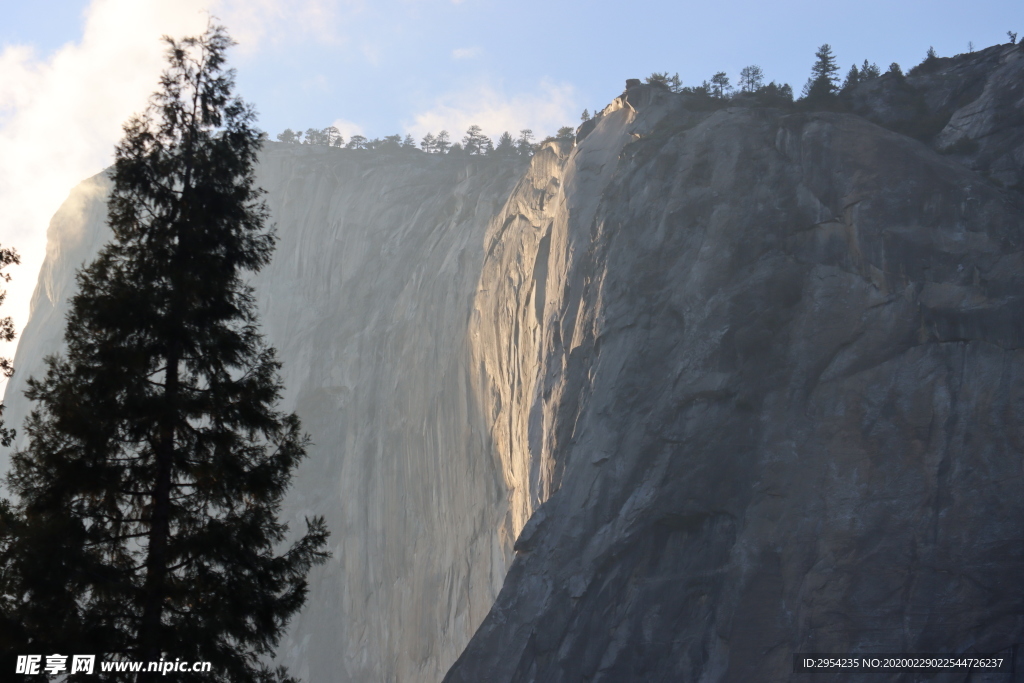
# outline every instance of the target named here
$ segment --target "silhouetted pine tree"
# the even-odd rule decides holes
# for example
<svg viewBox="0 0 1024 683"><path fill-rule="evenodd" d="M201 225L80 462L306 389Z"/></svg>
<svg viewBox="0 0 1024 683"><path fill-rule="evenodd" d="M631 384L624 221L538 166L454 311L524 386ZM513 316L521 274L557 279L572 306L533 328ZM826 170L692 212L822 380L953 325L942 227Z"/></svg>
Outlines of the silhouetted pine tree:
<svg viewBox="0 0 1024 683"><path fill-rule="evenodd" d="M308 443L296 416L274 409L282 390L275 354L260 335L252 290L242 278L269 263L275 241L252 173L260 142L252 108L232 94L234 73L225 69L224 54L232 42L222 27L211 26L203 36L167 42L169 65L146 113L130 120L117 150L108 209L113 238L92 264L80 271L66 330L66 357L49 357L46 377L30 381L27 396L38 404L27 423L29 446L14 456L9 486L21 499L6 513L0 560L9 619L23 629L10 639L29 643L29 653L93 653L109 659L210 661L213 673L175 673L174 681L266 681L286 678L285 670L270 671L260 658L272 652L285 625L305 601L309 568L325 560L326 529L322 517L307 521L306 534L281 555L274 552L287 530L277 518L283 496ZM165 680L157 674L100 674L89 680Z"/></svg>
<svg viewBox="0 0 1024 683"><path fill-rule="evenodd" d="M842 90L845 91L854 87L861 82L861 74L856 64L851 66L851 67L842 86Z"/></svg>
<svg viewBox="0 0 1024 683"><path fill-rule="evenodd" d="M420 143L420 146L424 152L431 153L435 152L436 140L432 133L428 132L423 138Z"/></svg>
<svg viewBox="0 0 1024 683"><path fill-rule="evenodd" d="M490 138L484 134L479 126L475 125L471 125L462 141L463 149L469 154L476 154L483 155L493 151L493 144Z"/></svg>
<svg viewBox="0 0 1024 683"><path fill-rule="evenodd" d="M725 98L728 94L731 88L729 78L725 72L717 72L711 78L712 91L717 98Z"/></svg>
<svg viewBox="0 0 1024 683"><path fill-rule="evenodd" d="M867 59L865 59L860 70L860 76L862 81L879 77L881 72L877 64L869 63Z"/></svg>
<svg viewBox="0 0 1024 683"><path fill-rule="evenodd" d="M803 94L806 99L813 102L819 102L830 97L836 93L839 81L838 74L840 70L830 45L826 43L820 46L815 54L816 60L812 68L812 73L804 87Z"/></svg>
<svg viewBox="0 0 1024 683"><path fill-rule="evenodd" d="M740 77L739 81L741 92L753 93L763 87L763 71L759 65L750 65L740 70Z"/></svg>
<svg viewBox="0 0 1024 683"><path fill-rule="evenodd" d="M521 156L531 156L533 153L533 145L532 141L534 137L533 131L530 129L522 129L520 132L520 136L516 141L516 147Z"/></svg>
<svg viewBox="0 0 1024 683"><path fill-rule="evenodd" d="M515 156L517 152L515 143L511 135L508 131L504 131L499 138L497 146L495 148L494 153L499 156Z"/></svg>
<svg viewBox="0 0 1024 683"><path fill-rule="evenodd" d="M449 132L445 130L441 130L434 140L434 149L441 154L447 154L452 145L449 140Z"/></svg>

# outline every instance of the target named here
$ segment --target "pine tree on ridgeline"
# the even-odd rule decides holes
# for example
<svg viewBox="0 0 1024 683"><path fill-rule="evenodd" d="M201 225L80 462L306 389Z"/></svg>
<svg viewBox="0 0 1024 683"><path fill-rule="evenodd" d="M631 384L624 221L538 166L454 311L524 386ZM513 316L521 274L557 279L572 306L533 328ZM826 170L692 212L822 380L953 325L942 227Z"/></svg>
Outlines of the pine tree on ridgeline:
<svg viewBox="0 0 1024 683"><path fill-rule="evenodd" d="M856 64L853 64L847 74L842 86L842 90L845 91L854 87L861 82L861 74Z"/></svg>
<svg viewBox="0 0 1024 683"><path fill-rule="evenodd" d="M297 133L289 128L277 135L277 140L289 144L299 144L301 140L301 133Z"/></svg>
<svg viewBox="0 0 1024 683"><path fill-rule="evenodd" d="M505 157L517 156L517 152L515 143L511 135L507 130L499 137L498 143L494 150L495 155Z"/></svg>
<svg viewBox="0 0 1024 683"><path fill-rule="evenodd" d="M433 147L436 152L440 154L444 154L448 153L452 146L450 140L448 130L441 130L434 140Z"/></svg>
<svg viewBox="0 0 1024 683"><path fill-rule="evenodd" d="M321 131L323 139L322 144L333 147L341 147L344 143L343 137L338 129L334 126L329 126Z"/></svg>
<svg viewBox="0 0 1024 683"><path fill-rule="evenodd" d="M804 87L803 94L808 101L819 102L829 99L837 93L839 82L838 74L840 70L830 45L826 43L820 46L815 54L816 60L813 66L811 75Z"/></svg>
<svg viewBox="0 0 1024 683"><path fill-rule="evenodd" d="M829 44L825 43L814 52L815 59L814 64L811 68L811 76L804 85L803 98L810 103L819 104L833 99L839 90L839 66Z"/></svg>
<svg viewBox="0 0 1024 683"><path fill-rule="evenodd" d="M516 147L520 155L528 157L532 155L534 150L533 142L534 136L532 129L521 129L519 138L516 141Z"/></svg>
<svg viewBox="0 0 1024 683"><path fill-rule="evenodd" d="M739 84L741 92L750 93L756 92L763 87L763 71L759 65L750 65L743 68L740 72Z"/></svg>
<svg viewBox="0 0 1024 683"><path fill-rule="evenodd" d="M490 153L493 149L493 144L490 138L483 133L479 125L471 125L462 141L463 148L467 154L482 155Z"/></svg>
<svg viewBox="0 0 1024 683"><path fill-rule="evenodd" d="M711 83L712 91L715 97L722 99L726 97L731 89L730 80L725 72L717 72L712 76Z"/></svg>
<svg viewBox="0 0 1024 683"><path fill-rule="evenodd" d="M285 670L265 665L288 621L305 603L309 568L326 560L327 531L322 518L307 519L305 534L279 554L288 527L278 520L282 499L308 444L297 417L275 409L283 389L276 357L259 332L253 291L243 280L269 263L275 242L260 189L254 187L254 167L261 142L253 109L233 94L234 72L225 68L225 51L233 44L223 28L211 25L203 36L167 41L169 64L145 114L131 118L116 152L107 217L114 237L79 275L67 320L65 356L49 357L45 377L30 380L26 395L36 404L27 424L28 446L15 454L7 486L20 498L3 510L0 556L4 619L20 625L2 646L31 643L26 652L95 653L102 659L209 661L216 680L233 682L288 680ZM96 665L95 681L164 681L159 672L103 674ZM174 681L209 681L211 674L176 672Z"/></svg>
<svg viewBox="0 0 1024 683"><path fill-rule="evenodd" d="M420 147L424 152L431 153L435 152L435 148L436 140L432 133L428 132L422 139L420 143Z"/></svg>

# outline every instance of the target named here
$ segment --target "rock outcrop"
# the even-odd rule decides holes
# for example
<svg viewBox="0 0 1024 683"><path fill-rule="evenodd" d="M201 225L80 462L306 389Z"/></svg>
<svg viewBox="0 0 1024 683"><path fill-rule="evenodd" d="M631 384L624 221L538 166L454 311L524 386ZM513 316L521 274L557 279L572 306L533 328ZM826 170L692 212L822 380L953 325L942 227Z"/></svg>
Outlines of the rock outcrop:
<svg viewBox="0 0 1024 683"><path fill-rule="evenodd" d="M1004 44L951 58L930 58L904 76L888 73L861 83L841 96L853 111L876 123L924 141L938 151L952 155L960 162L998 184L1024 191L1024 44Z"/></svg>

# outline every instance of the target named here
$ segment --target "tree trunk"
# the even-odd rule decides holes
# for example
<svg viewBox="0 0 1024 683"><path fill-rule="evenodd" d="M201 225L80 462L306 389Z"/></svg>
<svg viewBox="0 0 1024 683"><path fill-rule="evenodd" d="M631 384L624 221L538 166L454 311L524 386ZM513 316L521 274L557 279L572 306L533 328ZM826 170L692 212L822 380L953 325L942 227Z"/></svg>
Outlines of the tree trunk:
<svg viewBox="0 0 1024 683"><path fill-rule="evenodd" d="M165 397L167 401L166 410L155 455L156 473L153 492L151 522L148 538L146 565L146 576L143 591L143 612L139 628L138 649L140 658L144 661L143 670L136 679L140 683L157 680L161 673L145 671L148 662L159 661L161 654L161 631L163 603L165 598L168 560L167 554L170 530L170 506L171 474L175 447L174 434L174 413L179 381L178 372L179 352L175 343L168 352Z"/></svg>

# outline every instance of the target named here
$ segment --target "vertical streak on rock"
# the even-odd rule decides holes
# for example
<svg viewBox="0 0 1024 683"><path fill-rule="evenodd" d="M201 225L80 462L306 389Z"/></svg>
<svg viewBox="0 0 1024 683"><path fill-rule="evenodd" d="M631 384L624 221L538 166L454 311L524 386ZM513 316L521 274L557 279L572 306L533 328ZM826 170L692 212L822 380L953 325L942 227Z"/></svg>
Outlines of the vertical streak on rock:
<svg viewBox="0 0 1024 683"><path fill-rule="evenodd" d="M584 154L567 139L545 142L532 160L531 167L488 230L485 260L470 326L473 360L486 417L491 426L491 440L509 497L508 515L504 533L510 541L519 536L527 521L559 485L562 466L556 459L557 443L573 435L555 432L555 417L580 398L565 394L564 373L579 368L584 355L589 363L600 324L600 273L589 266L579 268L580 252L591 250L598 227L593 222L603 186L609 181L622 145L629 139L626 129L635 119L635 112L620 98L608 108L588 137Z"/></svg>

